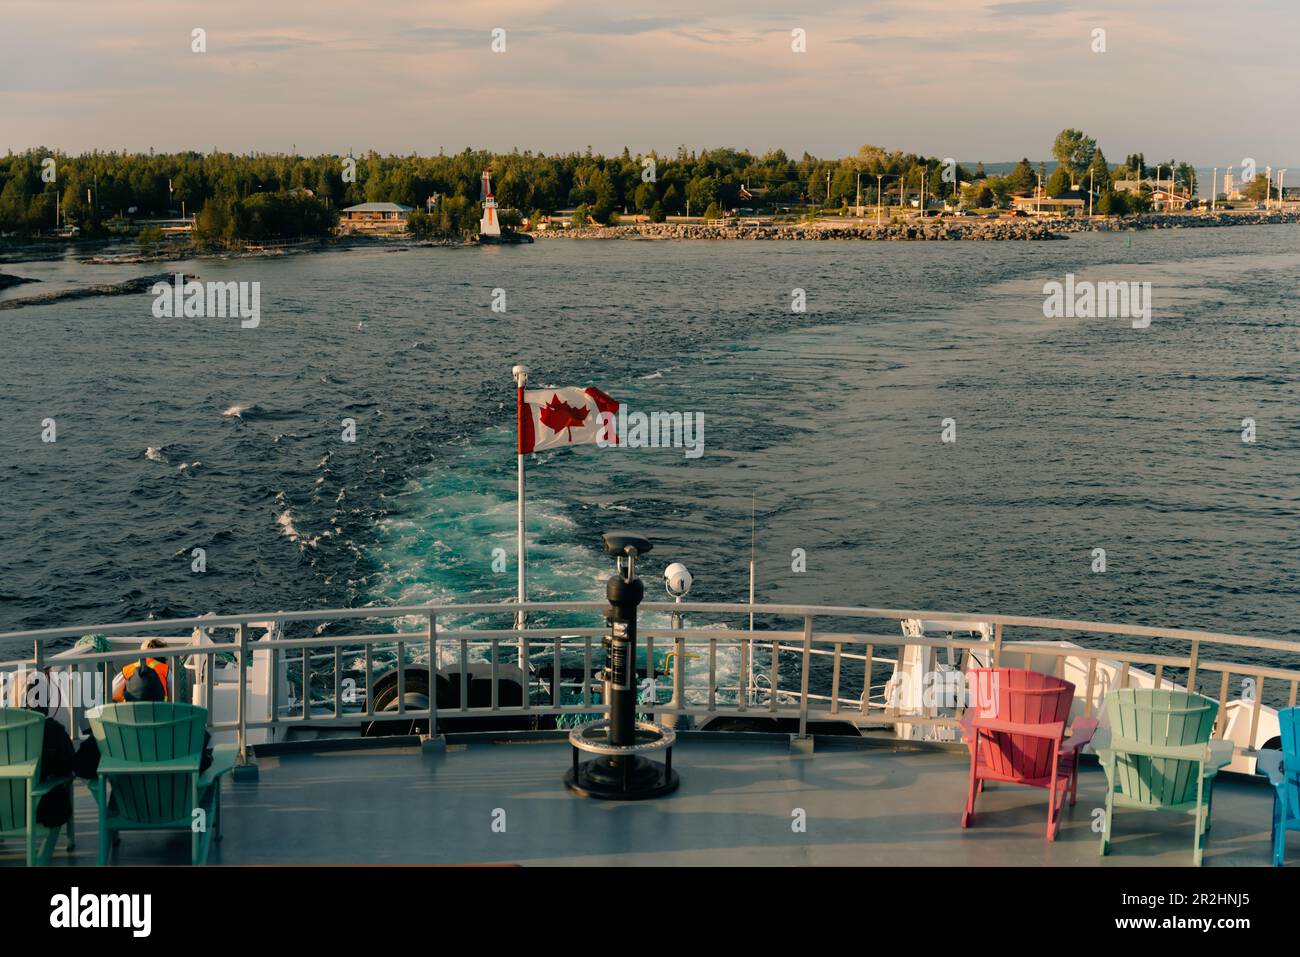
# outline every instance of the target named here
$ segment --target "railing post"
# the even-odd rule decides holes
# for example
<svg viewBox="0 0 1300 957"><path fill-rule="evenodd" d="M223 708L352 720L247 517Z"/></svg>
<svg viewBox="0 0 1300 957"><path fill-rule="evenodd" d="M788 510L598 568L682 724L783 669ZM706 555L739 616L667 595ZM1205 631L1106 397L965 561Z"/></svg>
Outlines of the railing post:
<svg viewBox="0 0 1300 957"><path fill-rule="evenodd" d="M1003 635L1003 626L1001 622L996 622L994 628L994 638L992 668L1000 667Z"/></svg>
<svg viewBox="0 0 1300 957"><path fill-rule="evenodd" d="M812 616L805 616L804 621L800 692L798 733L796 739L792 741L792 750L802 753L812 753L812 741L807 734L808 701L810 670L812 627Z"/></svg>
<svg viewBox="0 0 1300 957"><path fill-rule="evenodd" d="M35 639L34 644L34 669L39 681L44 681L44 657L41 639ZM31 680L25 675L26 682L24 686L18 689L16 693L20 696L18 706L25 707L30 704ZM46 703L49 699L49 690L48 685L44 691ZM6 706L6 702L0 700L0 707ZM75 733L75 729L70 729L70 733ZM38 684L37 689L39 694L40 689Z"/></svg>
<svg viewBox="0 0 1300 957"><path fill-rule="evenodd" d="M428 696L429 720L428 733L421 744L422 751L426 753L433 751L444 751L446 744L445 737L438 732L437 679L437 671L436 616L431 612L426 615L426 637L428 645ZM494 674L493 685L495 691L496 680ZM493 657L495 669L495 650Z"/></svg>
<svg viewBox="0 0 1300 957"><path fill-rule="evenodd" d="M780 644L779 639L773 639L771 646L771 674L769 698L769 712L776 712L778 708L779 684Z"/></svg>
<svg viewBox="0 0 1300 957"><path fill-rule="evenodd" d="M673 663L671 671L672 693L669 707L676 709L685 708L685 671L686 663L684 638L679 635L673 637L673 651L670 656ZM670 714L658 716L661 723L668 727L676 729L689 729L691 725L691 717L674 712ZM671 626L674 631L680 631L683 627L682 613L674 612L671 618ZM675 600L680 603L680 596Z"/></svg>
<svg viewBox="0 0 1300 957"><path fill-rule="evenodd" d="M270 704L268 717L273 726L269 732L273 741L278 733L274 725L278 723L278 717L281 706L279 685L280 671L280 661L282 653L281 649L270 649L268 663L268 697ZM273 627L270 636L273 640L283 636L283 623L277 621ZM211 681L213 658L210 655L206 656L208 680Z"/></svg>
<svg viewBox="0 0 1300 957"><path fill-rule="evenodd" d="M1216 733L1219 738L1223 738L1226 732L1228 720L1227 707L1227 700L1230 678L1230 672L1226 670L1221 675L1219 695Z"/></svg>
<svg viewBox="0 0 1300 957"><path fill-rule="evenodd" d="M591 638L587 635L584 639L583 697L583 709L591 708L592 655Z"/></svg>
<svg viewBox="0 0 1300 957"><path fill-rule="evenodd" d="M396 643L397 671L397 712L400 716L405 714L405 693L406 689L405 678L405 651L404 642L399 639Z"/></svg>
<svg viewBox="0 0 1300 957"><path fill-rule="evenodd" d="M1095 684L1096 662L1096 657L1089 657L1087 680L1087 688L1085 696L1085 717L1092 718L1094 710L1093 701Z"/></svg>
<svg viewBox="0 0 1300 957"><path fill-rule="evenodd" d="M246 667L246 625L241 623L237 627L238 661L239 666L238 677L237 715L238 728L237 732L238 754L238 763L242 765L247 763L246 704L247 678Z"/></svg>
<svg viewBox="0 0 1300 957"><path fill-rule="evenodd" d="M869 706L874 663L874 643L866 643L865 653L863 690L860 702L860 713L867 717L870 712Z"/></svg>
<svg viewBox="0 0 1300 957"><path fill-rule="evenodd" d="M67 670L67 677L68 681L66 689L69 734L75 742L78 732L76 708L78 699L84 702L85 696L80 693L80 689L75 686L80 683L80 678L73 677L81 673L79 668L70 664Z"/></svg>
<svg viewBox="0 0 1300 957"><path fill-rule="evenodd" d="M342 718L342 668L341 649L340 645L334 645L334 712L333 716L336 720Z"/></svg>
<svg viewBox="0 0 1300 957"><path fill-rule="evenodd" d="M1263 693L1264 675L1256 675L1256 683L1252 705L1249 739L1246 748L1253 752L1258 750L1255 742L1258 730Z"/></svg>
<svg viewBox="0 0 1300 957"><path fill-rule="evenodd" d="M237 687L237 736L238 754L233 776L234 780L256 780L258 776L257 765L247 759L247 709L246 705L247 689L247 624L242 622L237 625L236 637L237 641L238 678Z"/></svg>
<svg viewBox="0 0 1300 957"><path fill-rule="evenodd" d="M737 710L742 713L747 711L748 698L752 690L752 681L753 631L751 627L748 641L743 638L739 639L740 665L738 671L738 687Z"/></svg>
<svg viewBox="0 0 1300 957"><path fill-rule="evenodd" d="M839 711L840 676L841 666L842 643L837 641L834 646L833 663L832 688L831 693L831 713L837 715Z"/></svg>

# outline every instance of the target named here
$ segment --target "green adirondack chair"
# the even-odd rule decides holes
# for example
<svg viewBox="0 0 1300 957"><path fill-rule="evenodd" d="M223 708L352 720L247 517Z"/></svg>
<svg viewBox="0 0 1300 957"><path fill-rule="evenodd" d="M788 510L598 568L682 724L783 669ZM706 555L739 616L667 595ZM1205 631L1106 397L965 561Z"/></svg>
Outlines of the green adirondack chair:
<svg viewBox="0 0 1300 957"><path fill-rule="evenodd" d="M1193 862L1199 867L1211 816L1213 783L1217 771L1232 760L1232 742L1211 739L1219 706L1213 700L1189 692L1160 689L1118 689L1109 695L1106 703L1109 726L1095 734L1093 742L1108 781L1101 855L1109 853L1114 808L1184 811L1194 817Z"/></svg>
<svg viewBox="0 0 1300 957"><path fill-rule="evenodd" d="M207 715L206 709L182 703L147 702L106 705L88 715L101 755L97 778L89 784L99 809L99 865L107 864L111 845L118 843L118 832L125 830L184 830L192 833L191 861L196 865L206 862L212 841L221 839L221 777L233 769L237 751L233 745L214 748L212 765L205 771L199 772Z"/></svg>
<svg viewBox="0 0 1300 957"><path fill-rule="evenodd" d="M44 739L45 717L28 709L0 708L0 838L24 835L26 842L26 866L48 865L53 857L60 828L42 828L36 820L36 808L43 796L59 787L66 787L72 800L73 777L66 776L40 782L40 764ZM71 817L66 825L69 851L75 847L74 825ZM38 855L36 840L38 829L46 832Z"/></svg>

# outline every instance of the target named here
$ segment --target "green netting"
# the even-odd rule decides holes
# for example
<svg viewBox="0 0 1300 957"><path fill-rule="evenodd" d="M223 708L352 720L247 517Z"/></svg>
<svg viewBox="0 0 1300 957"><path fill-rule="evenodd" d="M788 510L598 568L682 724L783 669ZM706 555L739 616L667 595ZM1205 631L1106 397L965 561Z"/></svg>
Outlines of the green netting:
<svg viewBox="0 0 1300 957"><path fill-rule="evenodd" d="M79 648L88 648L92 649L93 653L105 653L112 650L111 645L107 638L100 634L87 634L77 640L74 647Z"/></svg>

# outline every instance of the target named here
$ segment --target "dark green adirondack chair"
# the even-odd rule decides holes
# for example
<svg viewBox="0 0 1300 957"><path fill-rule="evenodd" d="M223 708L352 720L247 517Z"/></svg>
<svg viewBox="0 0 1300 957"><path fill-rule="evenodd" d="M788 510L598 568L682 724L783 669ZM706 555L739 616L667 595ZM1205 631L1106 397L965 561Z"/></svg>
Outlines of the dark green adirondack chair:
<svg viewBox="0 0 1300 957"><path fill-rule="evenodd" d="M97 778L90 786L99 808L99 865L107 864L111 845L118 842L118 832L126 830L182 830L192 832L191 864L206 863L212 840L221 840L221 777L233 769L236 753L234 746L215 747L212 765L204 772L199 771L207 714L205 709L182 703L149 702L112 704L88 715L101 755Z"/></svg>
<svg viewBox="0 0 1300 957"><path fill-rule="evenodd" d="M1194 863L1199 867L1212 810L1212 788L1217 771L1232 760L1232 742L1211 739L1219 706L1213 700L1189 692L1160 689L1118 689L1109 695L1106 702L1109 725L1094 736L1093 743L1106 774L1108 784L1101 854L1109 853L1114 807L1182 811L1194 816Z"/></svg>
<svg viewBox="0 0 1300 957"><path fill-rule="evenodd" d="M36 809L42 797L56 788L65 787L71 803L73 777L67 776L40 782L40 765L45 728L45 717L28 709L0 708L0 838L24 835L26 842L26 862L29 866L50 864L55 849L59 828L43 828L36 820ZM75 846L74 826L71 817L66 825L69 851ZM38 855L36 838L38 831L44 831L44 840Z"/></svg>

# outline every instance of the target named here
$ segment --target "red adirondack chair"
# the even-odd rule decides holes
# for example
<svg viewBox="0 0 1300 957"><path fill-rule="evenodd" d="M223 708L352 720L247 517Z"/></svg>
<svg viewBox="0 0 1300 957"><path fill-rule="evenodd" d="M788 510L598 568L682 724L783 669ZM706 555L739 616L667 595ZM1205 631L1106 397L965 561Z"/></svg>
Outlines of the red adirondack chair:
<svg viewBox="0 0 1300 957"><path fill-rule="evenodd" d="M967 676L970 698L959 724L971 755L967 804L961 820L964 829L973 823L975 801L986 781L1000 781L1046 788L1049 792L1047 840L1054 840L1059 827L1062 804L1068 790L1071 807L1076 800L1078 751L1091 739L1098 722L1090 718L1075 718L1067 738L1066 726L1074 694L1073 683L1037 672L1007 668L971 669Z"/></svg>

